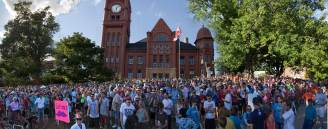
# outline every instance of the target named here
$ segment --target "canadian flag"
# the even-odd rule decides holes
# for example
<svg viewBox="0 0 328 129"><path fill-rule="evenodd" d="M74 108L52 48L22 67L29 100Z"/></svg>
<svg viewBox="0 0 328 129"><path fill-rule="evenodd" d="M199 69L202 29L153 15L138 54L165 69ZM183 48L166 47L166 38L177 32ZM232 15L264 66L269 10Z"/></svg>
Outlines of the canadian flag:
<svg viewBox="0 0 328 129"><path fill-rule="evenodd" d="M175 34L175 36L173 40L176 41L177 41L182 33L182 32L180 28L181 27L177 27Z"/></svg>

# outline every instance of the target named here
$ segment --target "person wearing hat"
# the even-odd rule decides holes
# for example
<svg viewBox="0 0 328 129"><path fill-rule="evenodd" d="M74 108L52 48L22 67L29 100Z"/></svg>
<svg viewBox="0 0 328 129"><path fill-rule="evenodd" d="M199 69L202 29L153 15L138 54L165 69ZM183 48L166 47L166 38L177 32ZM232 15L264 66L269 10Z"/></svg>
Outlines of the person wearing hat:
<svg viewBox="0 0 328 129"><path fill-rule="evenodd" d="M74 125L72 125L70 129L86 129L86 127L84 123L82 123L82 118L80 114L81 113L77 113L75 116L76 122Z"/></svg>

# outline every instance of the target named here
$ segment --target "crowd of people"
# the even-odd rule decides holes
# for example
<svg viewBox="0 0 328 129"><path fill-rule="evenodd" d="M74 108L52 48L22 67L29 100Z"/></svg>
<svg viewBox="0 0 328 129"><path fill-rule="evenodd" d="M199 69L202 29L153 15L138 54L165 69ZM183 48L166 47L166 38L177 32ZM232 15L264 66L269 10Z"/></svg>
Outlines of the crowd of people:
<svg viewBox="0 0 328 129"><path fill-rule="evenodd" d="M65 84L57 84L42 86L21 86L0 88L0 128L5 128L6 123L18 121L28 128L38 128L33 123L43 124L46 118L54 121L54 100L68 101L71 120L70 124L66 124L66 128L77 129L93 128L96 129L115 128L124 129L295 129L295 118L300 107L305 106L305 115L302 128L307 129L320 128L324 129L324 124L327 107L327 95L326 86L319 85L311 81L287 78L249 79L220 77L222 78L197 78L186 80L169 79L137 80L116 81L103 83L84 83L71 85ZM64 123L56 121L57 126Z"/></svg>

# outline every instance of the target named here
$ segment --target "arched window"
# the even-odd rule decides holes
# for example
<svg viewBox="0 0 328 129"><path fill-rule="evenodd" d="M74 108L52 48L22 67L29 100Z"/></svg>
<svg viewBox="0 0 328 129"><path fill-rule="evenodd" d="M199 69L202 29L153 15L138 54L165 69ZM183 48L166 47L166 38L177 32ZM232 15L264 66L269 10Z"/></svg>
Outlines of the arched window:
<svg viewBox="0 0 328 129"><path fill-rule="evenodd" d="M169 37L167 35L163 34L158 34L154 36L154 41L169 41Z"/></svg>

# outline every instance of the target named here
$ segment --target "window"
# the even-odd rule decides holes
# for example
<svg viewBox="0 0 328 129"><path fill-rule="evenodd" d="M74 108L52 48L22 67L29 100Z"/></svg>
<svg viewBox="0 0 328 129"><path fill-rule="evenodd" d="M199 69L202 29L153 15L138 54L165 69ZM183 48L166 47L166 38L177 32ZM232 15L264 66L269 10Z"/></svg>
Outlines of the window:
<svg viewBox="0 0 328 129"><path fill-rule="evenodd" d="M120 20L120 15L111 15L111 19L112 21L116 21Z"/></svg>
<svg viewBox="0 0 328 129"><path fill-rule="evenodd" d="M194 65L194 58L195 57L191 56L189 58L189 65Z"/></svg>
<svg viewBox="0 0 328 129"><path fill-rule="evenodd" d="M181 56L180 59L180 65L184 65L184 56Z"/></svg>
<svg viewBox="0 0 328 129"><path fill-rule="evenodd" d="M119 46L120 38L120 33L117 33L115 41L116 46Z"/></svg>
<svg viewBox="0 0 328 129"><path fill-rule="evenodd" d="M137 74L137 78L142 78L142 74L141 70L138 70Z"/></svg>
<svg viewBox="0 0 328 129"><path fill-rule="evenodd" d="M133 73L131 69L129 69L128 72L128 78L131 79L133 78Z"/></svg>
<svg viewBox="0 0 328 129"><path fill-rule="evenodd" d="M193 78L195 73L194 70L195 69L190 69L189 76L190 74L190 78Z"/></svg>
<svg viewBox="0 0 328 129"><path fill-rule="evenodd" d="M169 79L167 78L169 78L169 74L167 72L165 75L165 78Z"/></svg>
<svg viewBox="0 0 328 129"><path fill-rule="evenodd" d="M207 63L208 63L208 56L206 54L204 57L204 62Z"/></svg>
<svg viewBox="0 0 328 129"><path fill-rule="evenodd" d="M169 41L169 37L167 35L163 34L158 34L154 36L154 41Z"/></svg>
<svg viewBox="0 0 328 129"><path fill-rule="evenodd" d="M180 69L180 77L183 78L184 78L184 69Z"/></svg>
<svg viewBox="0 0 328 129"><path fill-rule="evenodd" d="M166 63L169 63L169 59L170 59L169 55L166 55Z"/></svg>
<svg viewBox="0 0 328 129"><path fill-rule="evenodd" d="M120 57L116 56L116 61L117 65L119 62L119 58Z"/></svg>
<svg viewBox="0 0 328 129"><path fill-rule="evenodd" d="M157 45L153 45L152 53L156 54L157 52L158 45L157 47Z"/></svg>
<svg viewBox="0 0 328 129"><path fill-rule="evenodd" d="M114 64L114 57L111 57L111 62L110 60L111 64Z"/></svg>
<svg viewBox="0 0 328 129"><path fill-rule="evenodd" d="M155 55L153 55L153 63L157 63L157 56Z"/></svg>
<svg viewBox="0 0 328 129"><path fill-rule="evenodd" d="M138 64L144 64L144 57L140 56L138 58Z"/></svg>
<svg viewBox="0 0 328 129"><path fill-rule="evenodd" d="M134 63L134 59L133 56L129 56L128 59L128 64L133 64Z"/></svg>
<svg viewBox="0 0 328 129"><path fill-rule="evenodd" d="M205 49L209 48L209 44L207 43L205 43L204 46L204 48L207 48Z"/></svg>
<svg viewBox="0 0 328 129"><path fill-rule="evenodd" d="M170 54L170 47L171 46L167 45L165 47L165 52L168 54Z"/></svg>
<svg viewBox="0 0 328 129"><path fill-rule="evenodd" d="M111 39L110 34L108 31L107 35L107 39L106 40L107 46L110 46L110 37Z"/></svg>
<svg viewBox="0 0 328 129"><path fill-rule="evenodd" d="M157 78L157 74L155 73L153 73L153 78Z"/></svg>
<svg viewBox="0 0 328 129"><path fill-rule="evenodd" d="M159 63L163 63L163 55L160 55L159 58Z"/></svg>
<svg viewBox="0 0 328 129"><path fill-rule="evenodd" d="M114 43L115 43L115 40L116 34L117 33L113 32L111 37L111 41L109 42Z"/></svg>
<svg viewBox="0 0 328 129"><path fill-rule="evenodd" d="M163 78L163 73L159 73L158 77L161 79Z"/></svg>

